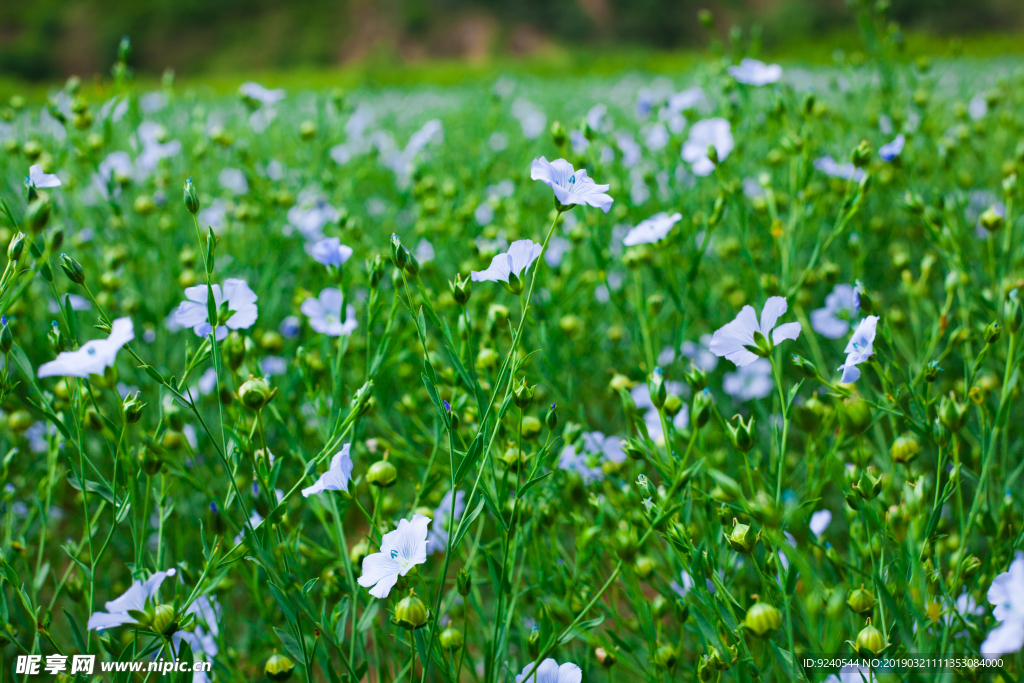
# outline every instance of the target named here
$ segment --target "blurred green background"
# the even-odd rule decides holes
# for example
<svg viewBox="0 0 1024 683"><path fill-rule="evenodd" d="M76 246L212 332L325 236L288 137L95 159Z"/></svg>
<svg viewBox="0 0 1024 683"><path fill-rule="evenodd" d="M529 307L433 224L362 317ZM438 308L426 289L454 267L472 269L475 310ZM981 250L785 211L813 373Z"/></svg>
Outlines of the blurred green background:
<svg viewBox="0 0 1024 683"><path fill-rule="evenodd" d="M47 81L75 74L87 78L107 74L122 34L133 37L134 67L140 75L157 75L168 67L184 77L332 67L373 62L404 65L445 60L483 64L510 57L559 55L566 52L627 53L689 50L706 46L709 37L696 20L697 9L706 7L715 14L717 34L726 41L730 26L760 26L766 51L786 55L811 43L823 48L842 43L857 30L846 0L318 0L8 0L0 3L0 74L11 81ZM1018 44L1024 19L1024 0L889 0L891 17L911 36L941 41L957 34L983 50L991 35L999 46Z"/></svg>

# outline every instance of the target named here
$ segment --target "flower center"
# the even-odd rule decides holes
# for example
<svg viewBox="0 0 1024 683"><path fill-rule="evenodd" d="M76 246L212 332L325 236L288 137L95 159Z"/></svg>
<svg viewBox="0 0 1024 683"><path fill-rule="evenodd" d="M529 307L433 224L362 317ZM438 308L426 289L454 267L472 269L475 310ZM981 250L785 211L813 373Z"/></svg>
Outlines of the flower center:
<svg viewBox="0 0 1024 683"><path fill-rule="evenodd" d="M575 174L574 174L568 179L568 183L570 184L574 184L575 182Z"/></svg>
<svg viewBox="0 0 1024 683"><path fill-rule="evenodd" d="M396 559L398 556L398 551L395 549L391 549L390 554L392 559Z"/></svg>

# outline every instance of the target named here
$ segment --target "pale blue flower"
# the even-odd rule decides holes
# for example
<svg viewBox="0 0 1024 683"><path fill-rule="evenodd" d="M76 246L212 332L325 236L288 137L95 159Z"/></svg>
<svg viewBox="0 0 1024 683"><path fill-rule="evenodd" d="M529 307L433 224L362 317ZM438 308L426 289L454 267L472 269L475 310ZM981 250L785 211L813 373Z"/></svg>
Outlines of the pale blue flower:
<svg viewBox="0 0 1024 683"><path fill-rule="evenodd" d="M993 579L987 594L988 601L994 606L993 615L1000 625L990 631L979 651L986 657L996 657L1020 651L1024 646L1024 553L1017 551L1008 571L1000 574Z"/></svg>
<svg viewBox="0 0 1024 683"><path fill-rule="evenodd" d="M830 339L837 339L843 336L849 331L851 321L857 314L859 307L859 298L856 289L848 284L842 283L834 286L832 292L826 296L824 307L812 311L810 318L812 329L816 332Z"/></svg>
<svg viewBox="0 0 1024 683"><path fill-rule="evenodd" d="M767 359L757 358L754 362L739 366L736 371L724 374L722 387L725 392L738 402L745 402L751 400L763 398L771 392L774 385L772 374L771 364Z"/></svg>
<svg viewBox="0 0 1024 683"><path fill-rule="evenodd" d="M316 495L326 491L347 491L353 467L353 463L350 456L350 444L345 443L339 452L333 456L328 470L322 474L312 486L304 488L301 492L303 496Z"/></svg>
<svg viewBox="0 0 1024 683"><path fill-rule="evenodd" d="M879 148L879 155L885 162L890 162L900 155L905 145L906 139L902 133L896 136L895 139Z"/></svg>
<svg viewBox="0 0 1024 683"><path fill-rule="evenodd" d="M754 334L758 333L775 345L785 340L795 340L801 332L801 326L798 322L782 324L776 328L776 322L786 312L788 305L785 297L774 296L768 299L763 307L759 324L754 308L749 305L744 306L735 319L715 332L710 345L710 351L718 356L727 358L740 368L750 364L759 358L747 347L755 347Z"/></svg>
<svg viewBox="0 0 1024 683"><path fill-rule="evenodd" d="M878 316L868 316L859 323L844 352L847 356L846 362L837 369L843 372L840 382L849 383L857 381L861 374L858 365L868 360L874 355L873 344L876 334Z"/></svg>
<svg viewBox="0 0 1024 683"><path fill-rule="evenodd" d="M364 558L362 565L362 574L358 580L359 585L370 588L369 594L379 599L387 598L400 575L404 577L410 569L425 562L427 557L426 546L430 518L416 513L411 520L401 519L397 529L383 535L380 552L370 554Z"/></svg>

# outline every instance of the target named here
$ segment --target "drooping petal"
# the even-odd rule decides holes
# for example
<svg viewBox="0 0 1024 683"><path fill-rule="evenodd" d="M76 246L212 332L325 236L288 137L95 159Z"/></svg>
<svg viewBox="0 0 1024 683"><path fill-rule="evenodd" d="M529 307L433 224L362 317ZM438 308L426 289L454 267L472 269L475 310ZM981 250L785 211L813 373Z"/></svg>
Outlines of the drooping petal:
<svg viewBox="0 0 1024 683"><path fill-rule="evenodd" d="M45 173L39 164L35 164L30 167L29 176L30 182L38 189L46 189L58 187L62 185L60 178L55 174L49 174Z"/></svg>
<svg viewBox="0 0 1024 683"><path fill-rule="evenodd" d="M530 266L540 254L543 246L532 241L533 240L525 239L513 242L510 246L507 253L511 260L511 269L517 276L521 276L524 271L528 270Z"/></svg>
<svg viewBox="0 0 1024 683"><path fill-rule="evenodd" d="M980 647L981 655L988 657L996 657L1020 651L1024 646L1024 619L1004 621L990 632Z"/></svg>
<svg viewBox="0 0 1024 683"><path fill-rule="evenodd" d="M311 319L320 319L324 317L326 313L324 306L319 299L310 297L304 300L300 306L300 311L306 316Z"/></svg>
<svg viewBox="0 0 1024 683"><path fill-rule="evenodd" d="M350 444L345 444L340 452L333 456L329 469L321 475L315 484L302 490L303 497L318 494L324 491L347 491L353 465L350 455Z"/></svg>
<svg viewBox="0 0 1024 683"><path fill-rule="evenodd" d="M510 273L512 272L512 258L506 253L495 255L492 259L490 266L484 271L471 271L471 280L475 282L491 281L494 282L508 282Z"/></svg>
<svg viewBox="0 0 1024 683"><path fill-rule="evenodd" d="M842 370L842 375L840 381L843 383L852 383L857 381L860 377L861 373L857 365L848 360L847 363L837 369Z"/></svg>
<svg viewBox="0 0 1024 683"><path fill-rule="evenodd" d="M363 561L362 568L362 574L358 580L359 585L366 587L371 587L369 593L380 600L386 598L397 581L399 574L399 565L394 559L382 552L369 554Z"/></svg>
<svg viewBox="0 0 1024 683"><path fill-rule="evenodd" d="M810 529L814 535L820 537L830 524L832 517L832 513L827 509L822 509L812 514L809 525Z"/></svg>
<svg viewBox="0 0 1024 683"><path fill-rule="evenodd" d="M205 303L199 303L191 301L183 301L179 305L175 312L175 322L182 327L194 327L199 324L207 321L208 313Z"/></svg>

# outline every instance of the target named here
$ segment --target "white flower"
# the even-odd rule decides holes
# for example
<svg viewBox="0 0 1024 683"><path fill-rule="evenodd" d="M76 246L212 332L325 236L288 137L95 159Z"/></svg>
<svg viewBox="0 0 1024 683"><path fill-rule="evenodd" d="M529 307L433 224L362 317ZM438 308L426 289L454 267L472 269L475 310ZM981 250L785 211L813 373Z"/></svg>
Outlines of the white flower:
<svg viewBox="0 0 1024 683"><path fill-rule="evenodd" d="M548 163L545 157L533 160L531 167L531 179L540 181L552 188L559 203L566 206L585 204L599 208L606 213L610 210L613 200L606 192L610 186L597 184L589 177L585 169L574 170L573 165L561 158Z"/></svg>
<svg viewBox="0 0 1024 683"><path fill-rule="evenodd" d="M782 67L776 64L768 65L758 60L750 58L744 58L739 64L728 67L727 71L736 81L747 85L762 86L777 82L782 76Z"/></svg>
<svg viewBox="0 0 1024 683"><path fill-rule="evenodd" d="M380 552L370 554L362 561L362 576L357 580L360 586L371 587L369 593L376 598L382 599L387 597L400 576L404 576L414 566L422 564L426 561L426 542L430 518L420 514L415 514L411 521L403 519L399 522L398 529L383 535Z"/></svg>
<svg viewBox="0 0 1024 683"><path fill-rule="evenodd" d="M310 326L317 332L334 337L351 335L358 326L355 314L355 307L349 303L346 308L346 319L342 322L341 311L344 296L341 291L335 288L324 288L318 298L308 298L302 303L300 308L301 312L309 318Z"/></svg>
<svg viewBox="0 0 1024 683"><path fill-rule="evenodd" d="M560 666L554 659L548 658L534 668L532 661L523 669L522 673L516 676L515 683L582 683L582 670L576 664L566 662Z"/></svg>
<svg viewBox="0 0 1024 683"><path fill-rule="evenodd" d="M249 328L254 324L258 316L257 297L244 280L233 278L224 280L223 288L216 284L212 285L215 308L219 315L216 337L218 341L224 339L228 334L228 328L233 330ZM201 337L208 336L214 328L208 320L207 301L209 287L205 285L196 285L185 289L186 301L181 302L175 312L175 322L182 327L191 327L196 335Z"/></svg>
<svg viewBox="0 0 1024 683"><path fill-rule="evenodd" d="M741 402L763 398L770 393L774 385L771 375L772 371L770 362L763 358L758 358L752 363L740 367L734 372L726 373L723 378L722 389L736 401Z"/></svg>
<svg viewBox="0 0 1024 683"><path fill-rule="evenodd" d="M988 111L988 105L984 96L980 94L976 94L970 101L968 105L968 113L971 119L976 121L984 118Z"/></svg>
<svg viewBox="0 0 1024 683"><path fill-rule="evenodd" d="M755 310L749 305L744 306L735 319L715 332L710 345L710 351L718 356L727 358L739 367L747 366L757 360L758 356L746 347L755 347L754 334L758 333L775 346L785 340L795 340L801 332L801 326L799 322L788 323L775 327L777 320L787 311L787 302L785 297L774 296L768 299L763 307L759 325Z"/></svg>
<svg viewBox="0 0 1024 683"><path fill-rule="evenodd" d="M315 484L301 490L303 497L319 494L325 491L348 491L348 486L353 467L353 463L350 456L350 444L346 443L338 453L333 456L329 469L321 475Z"/></svg>
<svg viewBox="0 0 1024 683"><path fill-rule="evenodd" d="M239 88L239 93L242 97L256 101L264 105L271 105L285 98L285 91L282 89L276 89L270 90L259 84L254 82L245 82Z"/></svg>
<svg viewBox="0 0 1024 683"><path fill-rule="evenodd" d="M691 164L691 171L698 176L707 176L714 171L715 165L707 155L708 147L714 145L719 161L724 161L735 147L730 124L726 119L716 117L699 121L690 128L688 139L684 144L681 151L681 156L683 160Z"/></svg>
<svg viewBox="0 0 1024 683"><path fill-rule="evenodd" d="M906 139L902 133L896 136L892 141L879 148L879 155L885 162L890 162L900 155L905 145Z"/></svg>
<svg viewBox="0 0 1024 683"><path fill-rule="evenodd" d="M489 267L483 271L471 271L471 280L475 282L487 281L508 283L512 274L518 278L522 276L539 256L543 246L528 239L513 241L506 253L494 255Z"/></svg>
<svg viewBox="0 0 1024 683"><path fill-rule="evenodd" d="M993 579L987 594L988 601L994 606L993 616L1000 622L999 626L990 631L980 650L984 656L999 656L1019 651L1024 647L1024 553L1018 551L1008 571L1000 574Z"/></svg>
<svg viewBox="0 0 1024 683"><path fill-rule="evenodd" d="M62 182L56 174L46 174L40 165L36 164L30 166L28 180L36 189L47 189L61 186Z"/></svg>
<svg viewBox="0 0 1024 683"><path fill-rule="evenodd" d="M856 168L852 163L840 164L830 156L825 156L813 161L813 167L832 177L859 182L865 177L864 169Z"/></svg>
<svg viewBox="0 0 1024 683"><path fill-rule="evenodd" d="M314 260L326 266L330 266L339 267L343 264L352 256L353 252L352 248L341 244L340 239L336 237L331 237L320 240L314 243L310 248L310 253Z"/></svg>
<svg viewBox="0 0 1024 683"><path fill-rule="evenodd" d="M820 537L825 531L831 522L832 514L828 509L823 509L813 513L810 520L809 525L810 530L816 537Z"/></svg>
<svg viewBox="0 0 1024 683"><path fill-rule="evenodd" d="M692 577L685 569L680 572L681 584L673 580L670 583L670 588L681 598L685 598L686 596L695 585Z"/></svg>
<svg viewBox="0 0 1024 683"><path fill-rule="evenodd" d="M632 228L622 241L625 246L632 246L640 244L648 244L657 242L664 238L672 228L682 217L678 212L670 215L665 212L660 212L639 223L636 227Z"/></svg>
<svg viewBox="0 0 1024 683"><path fill-rule="evenodd" d="M465 491L457 491L455 498L454 516L452 518L452 493L450 489L442 499L435 510L433 519L438 523L432 524L427 540L427 553L432 554L445 550L448 542L448 533L451 529L451 522L459 520L465 508Z"/></svg>
<svg viewBox="0 0 1024 683"><path fill-rule="evenodd" d="M218 176L218 181L221 187L235 195L243 195L247 194L249 187L247 180L244 174L241 170L234 168L224 168Z"/></svg>
<svg viewBox="0 0 1024 683"><path fill-rule="evenodd" d="M134 338L133 324L130 318L124 317L113 321L110 335L105 339L92 340L81 346L78 350L61 352L56 359L40 366L37 374L39 378L58 376L87 378L91 375L103 375L105 369L114 365L117 353L123 346Z"/></svg>
<svg viewBox="0 0 1024 683"><path fill-rule="evenodd" d="M856 366L866 361L874 354L873 343L876 333L878 316L868 316L861 321L852 336L844 352L848 355L845 363L837 369L843 371L840 382L849 383L857 381L861 373Z"/></svg>
<svg viewBox="0 0 1024 683"><path fill-rule="evenodd" d="M166 571L160 571L155 573L144 583L136 579L125 593L114 600L105 603L106 612L96 612L91 615L87 623L87 630L102 630L126 624L136 623L136 619L129 614L129 610L141 611L145 610L145 602L156 594L165 578L176 574L176 570L172 568Z"/></svg>

